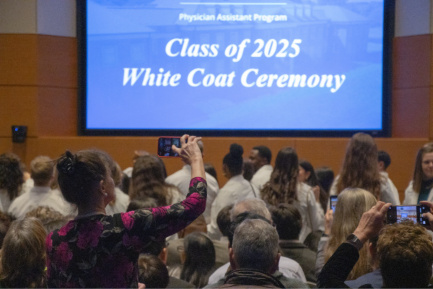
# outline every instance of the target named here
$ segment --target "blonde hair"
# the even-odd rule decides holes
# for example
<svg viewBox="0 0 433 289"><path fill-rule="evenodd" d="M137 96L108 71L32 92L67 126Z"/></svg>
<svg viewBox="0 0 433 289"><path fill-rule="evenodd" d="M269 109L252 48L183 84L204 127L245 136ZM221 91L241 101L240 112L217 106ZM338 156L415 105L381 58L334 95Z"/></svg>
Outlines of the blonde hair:
<svg viewBox="0 0 433 289"><path fill-rule="evenodd" d="M357 227L363 213L367 211L377 203L377 201L373 194L363 189L357 188L346 188L339 195L337 205L334 214L330 237L327 245L325 249L325 262L329 259L336 250ZM359 259L350 273L347 279L352 280L357 278L371 271L371 269L368 263L366 245L359 252Z"/></svg>
<svg viewBox="0 0 433 289"><path fill-rule="evenodd" d="M34 181L36 186L47 186L54 173L54 163L52 159L50 157L46 156L38 156L32 160L30 164L31 176Z"/></svg>

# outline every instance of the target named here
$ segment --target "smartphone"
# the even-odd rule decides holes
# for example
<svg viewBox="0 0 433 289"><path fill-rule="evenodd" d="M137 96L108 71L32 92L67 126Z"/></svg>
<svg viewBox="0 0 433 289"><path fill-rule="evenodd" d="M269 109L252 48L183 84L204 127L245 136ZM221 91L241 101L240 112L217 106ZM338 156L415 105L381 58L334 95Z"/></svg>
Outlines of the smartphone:
<svg viewBox="0 0 433 289"><path fill-rule="evenodd" d="M174 146L179 147L181 146L180 139L180 137L160 137L158 140L158 147L157 151L158 156L163 157L180 157L177 153L172 150L172 145L176 145Z"/></svg>
<svg viewBox="0 0 433 289"><path fill-rule="evenodd" d="M429 221L425 218L422 217L423 213L430 212L430 207L423 205L406 205L404 206L393 206L389 207L387 214L386 221L388 224L395 223L400 223L401 221L409 219L416 223L420 224L424 226L429 226Z"/></svg>
<svg viewBox="0 0 433 289"><path fill-rule="evenodd" d="M338 197L337 195L334 195L330 196L330 209L334 211L332 212L335 213L336 205L337 205Z"/></svg>

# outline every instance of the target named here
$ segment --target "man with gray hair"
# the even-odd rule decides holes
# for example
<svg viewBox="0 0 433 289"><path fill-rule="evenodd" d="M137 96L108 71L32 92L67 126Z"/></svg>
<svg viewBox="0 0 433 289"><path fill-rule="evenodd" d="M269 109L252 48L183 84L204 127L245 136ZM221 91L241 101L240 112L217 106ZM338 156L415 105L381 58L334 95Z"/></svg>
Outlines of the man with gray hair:
<svg viewBox="0 0 433 289"><path fill-rule="evenodd" d="M264 201L257 199L246 199L235 204L231 212L231 219L232 223L228 238L229 240L229 249L232 248L233 242L233 235L237 227L247 219L261 219L269 224L273 228L271 224L272 222L271 215L264 202ZM306 280L304 273L299 263L291 259L285 257L281 257L277 271L274 271L273 276L288 287L299 288L306 288L305 284ZM225 276L227 276L231 273L230 263L227 263L216 270L209 278L209 285L205 288L219 288L223 283ZM278 243L274 248L278 249ZM265 234L261 231L259 231L260 234ZM255 262L262 262L255 259ZM278 234L277 236L277 243L278 241ZM251 256L254 258L255 255Z"/></svg>
<svg viewBox="0 0 433 289"><path fill-rule="evenodd" d="M274 227L265 221L260 219L245 219L236 229L234 233L232 248L230 248L230 263L233 270L226 275L225 283L220 288L237 288L247 286L257 286L271 288L285 288L285 286L276 278L271 275L278 269L280 254L278 251L278 235Z"/></svg>

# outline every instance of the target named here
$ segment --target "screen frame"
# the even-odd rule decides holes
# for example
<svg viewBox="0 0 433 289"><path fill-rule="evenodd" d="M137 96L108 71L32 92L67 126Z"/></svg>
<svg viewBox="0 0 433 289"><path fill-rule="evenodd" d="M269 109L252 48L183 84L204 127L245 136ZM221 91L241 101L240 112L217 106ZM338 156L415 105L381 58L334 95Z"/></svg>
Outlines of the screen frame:
<svg viewBox="0 0 433 289"><path fill-rule="evenodd" d="M320 129L314 130L296 130L292 129L284 130L241 129L237 130L218 129L90 129L86 127L87 119L87 37L87 0L82 1L76 1L77 13L77 20L78 78L78 135L83 136L151 136L191 134L203 136L225 136L230 137L234 136L245 137L351 137L354 133L363 132L371 135L374 137L391 137L391 124L392 122L391 115L392 75L392 40L394 36L395 10L395 0L384 0L383 54L382 85L382 130L326 130Z"/></svg>

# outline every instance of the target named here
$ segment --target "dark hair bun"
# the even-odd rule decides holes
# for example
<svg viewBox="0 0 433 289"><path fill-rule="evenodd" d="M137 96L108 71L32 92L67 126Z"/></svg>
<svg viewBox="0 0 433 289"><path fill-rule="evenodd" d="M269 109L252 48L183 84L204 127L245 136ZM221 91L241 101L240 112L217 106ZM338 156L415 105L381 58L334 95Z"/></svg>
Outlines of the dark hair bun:
<svg viewBox="0 0 433 289"><path fill-rule="evenodd" d="M241 145L234 143L230 145L230 154L235 158L242 158L243 151L243 147Z"/></svg>
<svg viewBox="0 0 433 289"><path fill-rule="evenodd" d="M70 151L66 151L66 152L58 161L57 168L61 174L62 173L68 175L73 175L75 171L76 161L77 163L76 156L71 153Z"/></svg>

